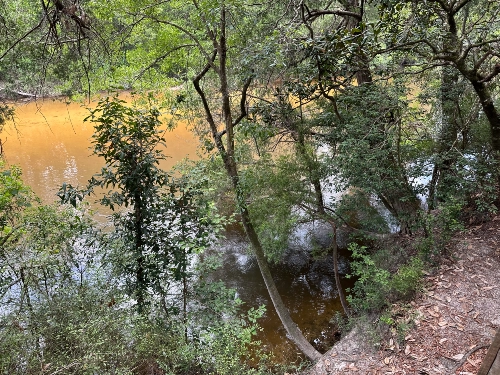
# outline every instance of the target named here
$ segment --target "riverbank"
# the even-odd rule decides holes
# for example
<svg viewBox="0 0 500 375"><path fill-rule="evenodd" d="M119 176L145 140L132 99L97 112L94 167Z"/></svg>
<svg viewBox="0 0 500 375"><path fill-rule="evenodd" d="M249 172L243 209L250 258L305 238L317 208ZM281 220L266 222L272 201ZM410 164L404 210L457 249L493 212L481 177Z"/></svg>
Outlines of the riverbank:
<svg viewBox="0 0 500 375"><path fill-rule="evenodd" d="M359 374L373 375L384 374L419 374L423 375L452 374L472 375L476 374L496 332L500 326L500 278L497 273L500 268L500 216L496 216L490 221L470 228L456 236L448 246L450 257L446 259L438 270L425 276L422 289L411 303L404 306L395 304L392 308L398 319L411 327L401 339L396 332L389 333L376 347L369 339L371 327L367 324L360 325L348 334L323 356L320 361L302 375Z"/></svg>

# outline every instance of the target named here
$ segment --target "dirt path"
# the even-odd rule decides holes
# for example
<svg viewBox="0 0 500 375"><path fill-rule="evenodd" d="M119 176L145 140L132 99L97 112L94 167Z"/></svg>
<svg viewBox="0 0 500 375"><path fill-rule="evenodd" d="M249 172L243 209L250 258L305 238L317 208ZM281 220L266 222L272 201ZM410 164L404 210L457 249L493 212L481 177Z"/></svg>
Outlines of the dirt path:
<svg viewBox="0 0 500 375"><path fill-rule="evenodd" d="M306 375L345 374L417 374L424 375L447 374L476 374L496 331L500 326L500 215L491 221L469 229L455 238L449 246L455 259L446 261L436 273L425 278L424 289L411 304L411 308L404 313L405 317L414 327L407 332L401 346L397 342L397 338L389 339L377 349L366 343L366 332L359 329L350 333L329 351L323 357Z"/></svg>

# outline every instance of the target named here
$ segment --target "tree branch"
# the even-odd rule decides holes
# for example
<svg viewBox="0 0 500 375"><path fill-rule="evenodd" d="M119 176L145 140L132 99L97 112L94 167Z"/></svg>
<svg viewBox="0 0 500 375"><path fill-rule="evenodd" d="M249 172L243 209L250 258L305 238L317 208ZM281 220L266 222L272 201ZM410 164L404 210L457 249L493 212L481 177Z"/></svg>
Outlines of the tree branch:
<svg viewBox="0 0 500 375"><path fill-rule="evenodd" d="M0 61L14 48L23 40L27 38L27 37L41 26L43 22L45 17L43 17L41 21L34 27L26 33L20 38L15 41L0 57Z"/></svg>
<svg viewBox="0 0 500 375"><path fill-rule="evenodd" d="M452 371L452 373L456 373L456 372L467 360L470 356L478 350L485 348L490 346L490 344L484 344L480 345L477 345L467 352L457 364Z"/></svg>
<svg viewBox="0 0 500 375"><path fill-rule="evenodd" d="M139 73L134 79L135 80L139 79L143 76L146 71L152 68L162 60L169 56L172 53L180 49L188 47L196 47L196 45L194 44L185 44L178 46L170 50L164 54L158 57L150 64L142 70Z"/></svg>
<svg viewBox="0 0 500 375"><path fill-rule="evenodd" d="M206 116L208 122L214 139L218 147L224 147L221 141L222 134L217 131L217 126L213 117L208 101L204 92L200 86L200 81L206 74L214 64L215 59L217 55L217 50L214 50L213 54L209 58L209 60L203 69L192 81L195 88L202 101Z"/></svg>
<svg viewBox="0 0 500 375"><path fill-rule="evenodd" d="M485 83L490 81L496 76L499 74L500 74L500 63L497 63L494 67L492 72L484 78L483 79L478 82L480 83Z"/></svg>
<svg viewBox="0 0 500 375"><path fill-rule="evenodd" d="M237 119L233 122L232 127L236 126L243 118L247 116L246 98L248 89L252 81L253 77L251 75L245 82L242 91L240 103L240 114Z"/></svg>
<svg viewBox="0 0 500 375"><path fill-rule="evenodd" d="M485 45L490 44L497 42L500 42L500 38L494 38L496 39L492 39L479 43L472 44L467 47L462 53L458 59L457 61L464 61L467 57L470 51L475 48L481 47Z"/></svg>
<svg viewBox="0 0 500 375"><path fill-rule="evenodd" d="M453 15L460 11L465 5L471 1L472 0L461 0L457 5L453 4L452 7L451 12L452 10Z"/></svg>
<svg viewBox="0 0 500 375"><path fill-rule="evenodd" d="M361 15L357 13L348 11L340 10L313 10L309 12L308 13L307 21L313 21L317 18L323 15L330 15L347 16L355 18L360 21L362 20L362 15Z"/></svg>

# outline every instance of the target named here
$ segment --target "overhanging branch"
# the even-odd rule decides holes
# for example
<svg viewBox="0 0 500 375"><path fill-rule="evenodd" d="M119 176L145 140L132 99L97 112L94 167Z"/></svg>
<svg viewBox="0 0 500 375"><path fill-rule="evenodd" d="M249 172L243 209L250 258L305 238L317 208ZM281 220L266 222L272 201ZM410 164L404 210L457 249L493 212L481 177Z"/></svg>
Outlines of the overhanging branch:
<svg viewBox="0 0 500 375"><path fill-rule="evenodd" d="M240 102L240 114L237 119L233 122L232 127L236 126L242 120L247 116L247 111L246 102L247 92L253 78L251 75L245 82L242 91Z"/></svg>

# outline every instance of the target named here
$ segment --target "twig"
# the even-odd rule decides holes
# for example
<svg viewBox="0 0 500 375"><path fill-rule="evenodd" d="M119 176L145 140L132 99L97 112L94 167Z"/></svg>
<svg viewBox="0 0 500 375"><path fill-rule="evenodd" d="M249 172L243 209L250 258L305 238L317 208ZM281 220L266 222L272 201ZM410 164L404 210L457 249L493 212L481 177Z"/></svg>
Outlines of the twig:
<svg viewBox="0 0 500 375"><path fill-rule="evenodd" d="M55 375L62 372L63 371L75 366L79 364L80 363L76 361L71 363L70 364L65 366L50 374L51 375Z"/></svg>
<svg viewBox="0 0 500 375"><path fill-rule="evenodd" d="M456 373L456 372L460 367L464 365L468 358L474 353L479 350L490 346L490 344L479 344L477 345L467 352L457 364L454 368L451 373Z"/></svg>

